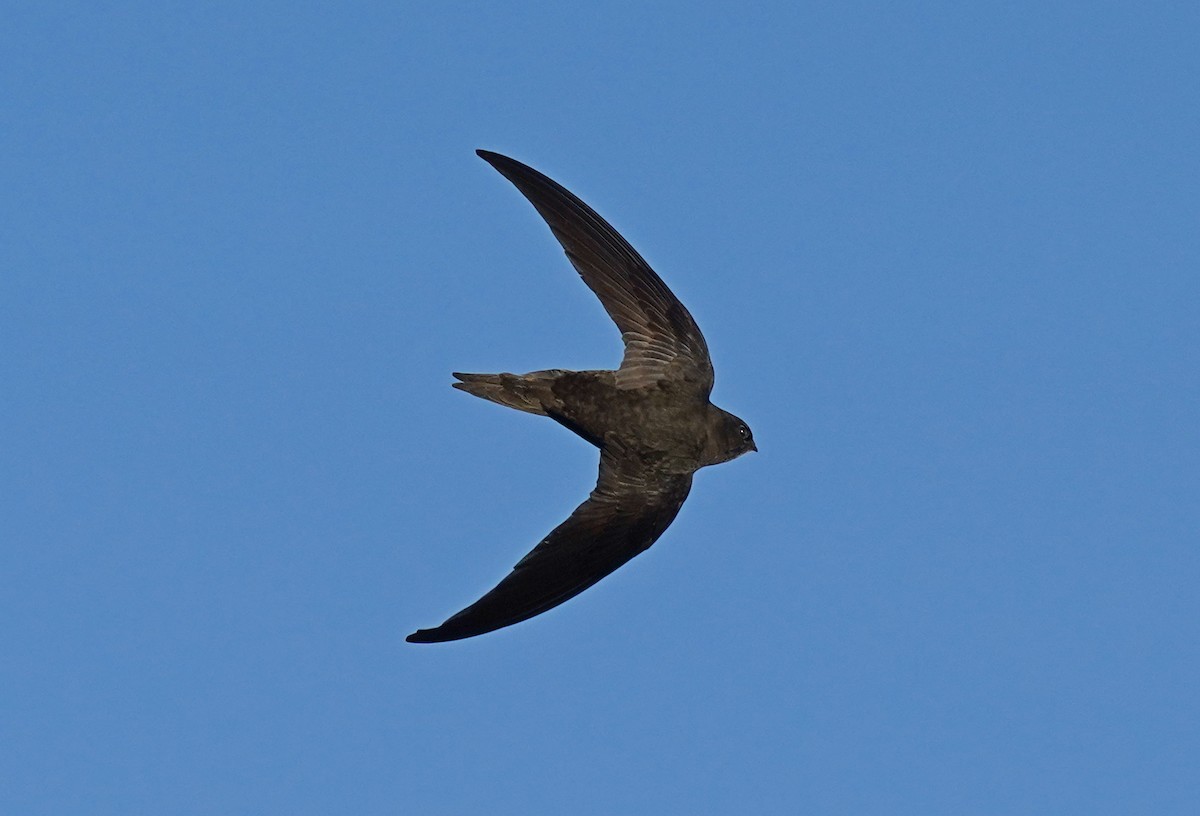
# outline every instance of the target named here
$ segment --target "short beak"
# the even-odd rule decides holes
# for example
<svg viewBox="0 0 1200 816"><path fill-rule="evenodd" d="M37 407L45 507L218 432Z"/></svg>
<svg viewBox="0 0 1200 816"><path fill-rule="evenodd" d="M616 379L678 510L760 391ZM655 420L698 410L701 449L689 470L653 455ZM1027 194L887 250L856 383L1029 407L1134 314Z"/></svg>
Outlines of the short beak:
<svg viewBox="0 0 1200 816"><path fill-rule="evenodd" d="M753 441L751 441L750 450L758 453L758 449L756 445Z"/></svg>

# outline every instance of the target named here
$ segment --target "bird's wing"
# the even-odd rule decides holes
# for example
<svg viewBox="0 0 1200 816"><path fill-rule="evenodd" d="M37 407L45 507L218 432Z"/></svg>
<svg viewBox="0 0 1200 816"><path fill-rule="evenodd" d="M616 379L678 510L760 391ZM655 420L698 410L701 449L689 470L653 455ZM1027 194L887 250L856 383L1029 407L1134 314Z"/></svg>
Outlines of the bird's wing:
<svg viewBox="0 0 1200 816"><path fill-rule="evenodd" d="M602 451L598 484L586 501L515 565L513 571L487 594L434 629L420 630L407 637L408 642L421 643L449 641L476 636L529 619L572 598L650 547L674 519L690 490L692 475L666 475L647 468L638 457L626 453L616 441Z"/></svg>
<svg viewBox="0 0 1200 816"><path fill-rule="evenodd" d="M706 343L692 316L647 263L618 232L585 203L551 179L514 159L479 149L478 154L512 182L544 218L580 276L595 293L621 332L626 351L616 377L618 388L634 388L651 384L665 378L692 383L707 396L713 385L714 374Z"/></svg>

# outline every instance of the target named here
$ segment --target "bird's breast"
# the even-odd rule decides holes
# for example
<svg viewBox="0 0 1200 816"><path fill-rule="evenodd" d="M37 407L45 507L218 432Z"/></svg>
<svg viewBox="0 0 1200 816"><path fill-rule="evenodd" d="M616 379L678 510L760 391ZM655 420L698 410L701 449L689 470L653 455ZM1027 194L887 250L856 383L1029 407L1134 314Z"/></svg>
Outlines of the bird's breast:
<svg viewBox="0 0 1200 816"><path fill-rule="evenodd" d="M627 445L663 460L677 462L680 470L692 469L699 460L706 437L704 406L665 388L654 386L636 389L618 389L610 372L573 372L557 380L553 390L558 403L555 409L560 416L556 418L581 436L594 442L617 435Z"/></svg>

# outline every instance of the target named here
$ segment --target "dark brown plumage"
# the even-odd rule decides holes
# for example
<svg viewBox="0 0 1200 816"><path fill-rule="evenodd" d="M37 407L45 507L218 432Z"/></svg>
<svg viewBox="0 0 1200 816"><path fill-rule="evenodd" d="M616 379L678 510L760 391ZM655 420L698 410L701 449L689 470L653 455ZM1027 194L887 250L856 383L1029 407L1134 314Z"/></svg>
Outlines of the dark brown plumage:
<svg viewBox="0 0 1200 816"><path fill-rule="evenodd" d="M701 467L727 461L756 448L747 424L708 402L714 378L706 343L693 318L646 262L608 223L574 195L544 175L508 157L482 150L476 152L511 181L541 214L585 283L593 290L622 333L626 353L616 371L547 370L523 374L455 374L455 387L494 402L553 419L601 449L599 479L589 498L518 563L494 589L438 627L414 632L406 640L419 643L450 641L486 633L533 617L575 596L652 545L674 519L690 490L693 473Z"/></svg>

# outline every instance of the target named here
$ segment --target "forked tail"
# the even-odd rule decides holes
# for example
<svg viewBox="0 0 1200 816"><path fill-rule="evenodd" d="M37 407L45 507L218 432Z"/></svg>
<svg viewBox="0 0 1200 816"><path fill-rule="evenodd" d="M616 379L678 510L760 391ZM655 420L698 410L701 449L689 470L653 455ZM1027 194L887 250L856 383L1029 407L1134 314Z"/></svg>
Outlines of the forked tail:
<svg viewBox="0 0 1200 816"><path fill-rule="evenodd" d="M562 370L543 370L521 375L508 373L488 374L452 373L460 381L452 384L455 388L484 399L522 411L546 416L546 407L556 404L552 389L555 378L566 372Z"/></svg>

